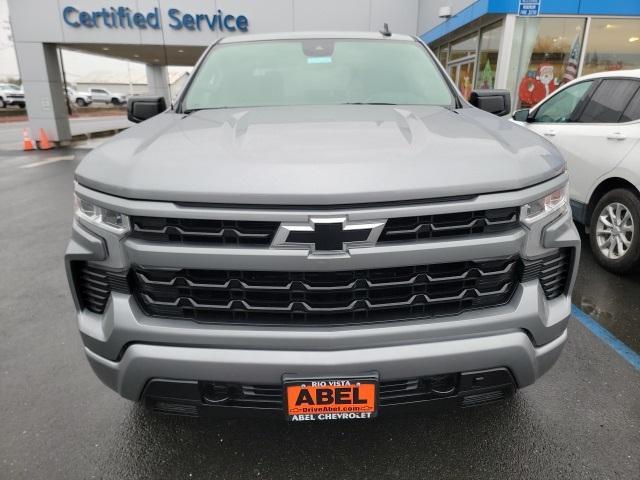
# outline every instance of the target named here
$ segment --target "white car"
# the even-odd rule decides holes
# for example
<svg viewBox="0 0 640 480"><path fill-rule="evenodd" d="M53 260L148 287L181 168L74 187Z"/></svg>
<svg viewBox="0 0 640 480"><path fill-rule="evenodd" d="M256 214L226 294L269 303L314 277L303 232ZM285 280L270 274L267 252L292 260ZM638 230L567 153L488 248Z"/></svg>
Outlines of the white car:
<svg viewBox="0 0 640 480"><path fill-rule="evenodd" d="M10 105L16 105L21 108L25 108L25 103L24 92L21 87L13 84L7 83L0 83L0 108L4 108Z"/></svg>
<svg viewBox="0 0 640 480"><path fill-rule="evenodd" d="M566 84L532 108L516 111L513 116L514 121L542 135L554 144L566 158L570 177L570 196L574 219L584 225L590 236L591 247L598 262L608 270L620 273L627 272L640 265L640 69L634 70L605 72L583 76Z"/></svg>
<svg viewBox="0 0 640 480"><path fill-rule="evenodd" d="M117 106L126 104L127 100L127 96L121 93L111 92L105 89L95 88L91 88L89 91L90 95L92 96L93 102L99 103L112 104Z"/></svg>
<svg viewBox="0 0 640 480"><path fill-rule="evenodd" d="M91 94L87 92L78 91L70 87L66 87L65 91L70 101L80 107L84 107L90 105L93 100Z"/></svg>

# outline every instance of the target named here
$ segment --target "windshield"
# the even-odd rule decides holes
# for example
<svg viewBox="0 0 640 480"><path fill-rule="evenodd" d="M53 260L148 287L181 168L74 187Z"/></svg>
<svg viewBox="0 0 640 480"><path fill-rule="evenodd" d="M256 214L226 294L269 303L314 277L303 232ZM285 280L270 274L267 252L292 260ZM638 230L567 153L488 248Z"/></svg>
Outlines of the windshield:
<svg viewBox="0 0 640 480"><path fill-rule="evenodd" d="M306 39L296 40L251 42L216 46L200 66L183 102L183 110L242 107L304 105L369 104L432 105L451 106L455 101L441 73L423 47L415 42L407 41Z"/></svg>

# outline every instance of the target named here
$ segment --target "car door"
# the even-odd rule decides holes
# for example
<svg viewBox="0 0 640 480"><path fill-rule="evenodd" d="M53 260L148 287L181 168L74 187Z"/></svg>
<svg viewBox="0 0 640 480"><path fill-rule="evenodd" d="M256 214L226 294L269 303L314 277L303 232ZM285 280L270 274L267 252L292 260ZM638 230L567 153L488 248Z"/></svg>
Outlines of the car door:
<svg viewBox="0 0 640 480"><path fill-rule="evenodd" d="M631 149L638 135L619 123L622 114L640 85L635 79L606 78L578 82L555 95L535 109L530 127L551 141L565 157L570 175L570 194L572 199L584 203L588 202L594 183L617 165Z"/></svg>
<svg viewBox="0 0 640 480"><path fill-rule="evenodd" d="M583 127L575 137L575 141L580 142L579 152L585 152L576 163L577 167L593 173L588 179L578 175L583 183L576 186L589 196L603 177L616 168L629 153L640 139L640 122L627 118L634 115L629 108L633 100L640 90L640 81L632 78L612 78L602 80L576 119L577 124L571 125L576 128ZM570 130L567 141L572 141Z"/></svg>
<svg viewBox="0 0 640 480"><path fill-rule="evenodd" d="M105 90L97 89L91 89L90 92L92 96L93 101L104 102L108 101L107 100L107 94Z"/></svg>

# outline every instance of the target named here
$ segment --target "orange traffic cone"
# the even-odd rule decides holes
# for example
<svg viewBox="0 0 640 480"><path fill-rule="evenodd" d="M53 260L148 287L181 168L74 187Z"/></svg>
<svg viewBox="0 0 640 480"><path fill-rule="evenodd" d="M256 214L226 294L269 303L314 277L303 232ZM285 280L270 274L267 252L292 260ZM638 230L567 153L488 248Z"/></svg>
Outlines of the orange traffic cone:
<svg viewBox="0 0 640 480"><path fill-rule="evenodd" d="M47 135L43 128L40 128L39 133L39 148L42 150L46 150L54 148L52 144L50 143Z"/></svg>
<svg viewBox="0 0 640 480"><path fill-rule="evenodd" d="M28 132L26 128L24 128L23 131L23 150L26 151L36 150L33 140L29 137Z"/></svg>

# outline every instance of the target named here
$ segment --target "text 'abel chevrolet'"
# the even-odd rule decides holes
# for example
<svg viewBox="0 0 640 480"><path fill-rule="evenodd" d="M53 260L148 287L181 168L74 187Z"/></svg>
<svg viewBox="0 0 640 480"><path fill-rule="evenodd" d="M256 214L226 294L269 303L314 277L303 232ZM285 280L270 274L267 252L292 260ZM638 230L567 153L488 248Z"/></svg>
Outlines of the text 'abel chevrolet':
<svg viewBox="0 0 640 480"><path fill-rule="evenodd" d="M66 265L87 357L98 378L125 398L142 402L160 412L188 415L234 415L273 414L289 420L367 419L403 408L423 408L432 405L471 406L502 399L529 385L553 366L565 343L580 242L569 212L565 163L555 148L536 134L499 117L511 109L508 92L488 90L471 94L473 106L463 99L425 45L415 37L384 33L252 35L222 39L205 52L178 101L168 110L162 98L134 97L129 101L129 118L139 123L88 154L76 170L76 212Z"/></svg>

